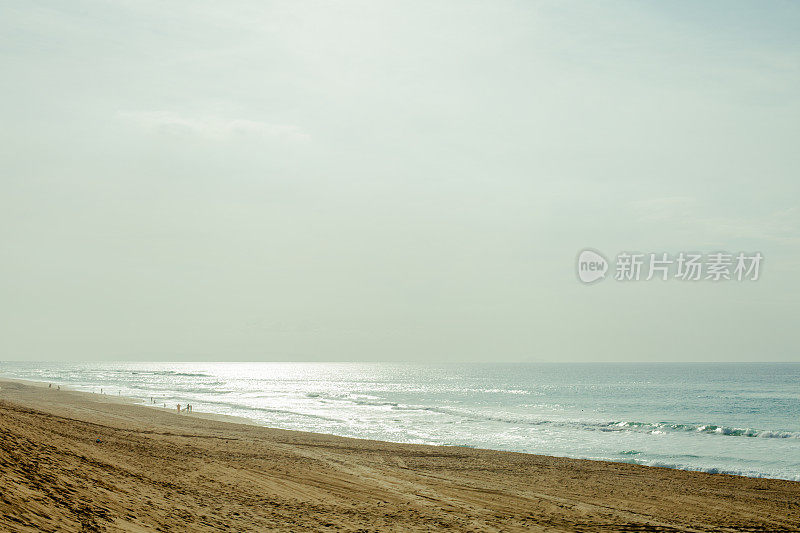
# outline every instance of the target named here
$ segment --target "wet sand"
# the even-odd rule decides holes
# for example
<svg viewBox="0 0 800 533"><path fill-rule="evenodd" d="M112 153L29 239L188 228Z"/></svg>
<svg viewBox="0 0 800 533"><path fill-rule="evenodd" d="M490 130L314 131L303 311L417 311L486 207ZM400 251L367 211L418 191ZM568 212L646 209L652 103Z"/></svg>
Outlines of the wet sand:
<svg viewBox="0 0 800 533"><path fill-rule="evenodd" d="M454 447L397 444L264 428L233 419L142 406L117 396L65 391L25 382L0 380L0 531L419 531L442 530L471 531L800 531L800 483L672 470L661 468Z"/></svg>

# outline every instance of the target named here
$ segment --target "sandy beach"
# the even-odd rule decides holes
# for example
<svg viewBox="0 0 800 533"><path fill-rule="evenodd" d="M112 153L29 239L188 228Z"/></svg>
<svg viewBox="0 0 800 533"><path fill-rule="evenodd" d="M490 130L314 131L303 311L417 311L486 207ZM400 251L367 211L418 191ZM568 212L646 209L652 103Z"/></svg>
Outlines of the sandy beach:
<svg viewBox="0 0 800 533"><path fill-rule="evenodd" d="M13 532L42 531L531 531L800 531L800 482L707 474L633 465L464 448L398 444L271 429L197 413L189 414L139 405L120 397L62 390L20 381L0 381L0 530Z"/></svg>

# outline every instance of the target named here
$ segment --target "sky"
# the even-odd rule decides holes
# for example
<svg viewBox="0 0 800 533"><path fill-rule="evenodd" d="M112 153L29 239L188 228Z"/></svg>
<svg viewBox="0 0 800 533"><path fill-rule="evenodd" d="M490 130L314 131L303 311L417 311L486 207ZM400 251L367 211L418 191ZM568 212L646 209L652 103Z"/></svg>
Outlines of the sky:
<svg viewBox="0 0 800 533"><path fill-rule="evenodd" d="M788 2L375 1L23 1L0 3L0 360L444 361L800 361L800 207L800 3ZM585 286L576 277L576 256L589 247L612 259L620 252L760 252L764 258L758 281L603 281Z"/></svg>

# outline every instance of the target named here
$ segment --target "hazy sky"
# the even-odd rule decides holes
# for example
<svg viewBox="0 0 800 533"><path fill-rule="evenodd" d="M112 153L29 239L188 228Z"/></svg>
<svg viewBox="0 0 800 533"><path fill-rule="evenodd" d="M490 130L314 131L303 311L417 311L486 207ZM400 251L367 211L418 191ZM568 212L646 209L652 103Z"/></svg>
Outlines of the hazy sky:
<svg viewBox="0 0 800 533"><path fill-rule="evenodd" d="M777 2L349 1L219 2L91 1L3 1L0 12L0 359L596 361L800 360L800 148L800 2ZM760 251L765 257L760 281L747 283L614 282L586 286L576 281L575 255L586 246L605 252Z"/></svg>

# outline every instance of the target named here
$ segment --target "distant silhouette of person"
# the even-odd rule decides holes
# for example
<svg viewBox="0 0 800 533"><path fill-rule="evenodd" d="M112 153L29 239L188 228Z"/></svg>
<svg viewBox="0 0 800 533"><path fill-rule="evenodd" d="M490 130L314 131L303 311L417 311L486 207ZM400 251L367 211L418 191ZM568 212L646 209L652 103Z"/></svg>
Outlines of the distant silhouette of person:
<svg viewBox="0 0 800 533"><path fill-rule="evenodd" d="M48 388L52 388L52 384L50 383L48 386Z"/></svg>
<svg viewBox="0 0 800 533"><path fill-rule="evenodd" d="M177 404L177 411L180 412L181 412L181 408L180 404Z"/></svg>

